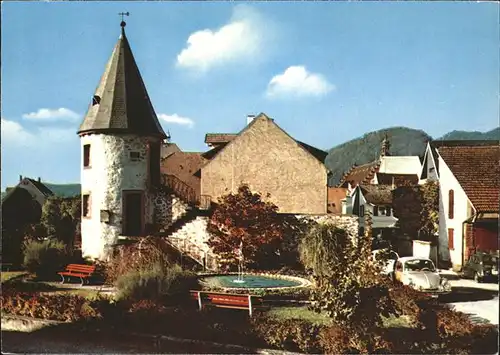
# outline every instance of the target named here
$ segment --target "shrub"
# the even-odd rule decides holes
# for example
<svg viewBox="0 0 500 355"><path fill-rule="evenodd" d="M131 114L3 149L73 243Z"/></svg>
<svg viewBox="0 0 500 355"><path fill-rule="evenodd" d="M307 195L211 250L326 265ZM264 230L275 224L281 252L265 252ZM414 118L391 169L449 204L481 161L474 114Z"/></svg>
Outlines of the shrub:
<svg viewBox="0 0 500 355"><path fill-rule="evenodd" d="M49 239L40 242L38 241L33 241L26 243L24 251L24 265L28 271L35 273L39 279L49 278L55 276L58 271L67 264L69 258L65 250L65 246L62 242Z"/></svg>
<svg viewBox="0 0 500 355"><path fill-rule="evenodd" d="M110 301L106 299L101 299L90 301L81 296L71 295L54 295L32 294L13 292L8 292L1 295L2 312L10 314L60 321L75 321L83 319L98 318L102 317L102 309L110 306Z"/></svg>
<svg viewBox="0 0 500 355"><path fill-rule="evenodd" d="M387 338L386 333L379 329L374 329L368 334L361 334L357 331L353 331L347 328L336 325L331 326L323 329L320 333L319 342L324 352L330 354L347 354L366 353L370 354L381 353L387 354L393 352L394 345Z"/></svg>
<svg viewBox="0 0 500 355"><path fill-rule="evenodd" d="M256 336L264 340L270 346L291 351L300 351L308 353L320 353L321 349L319 341L319 334L322 326L304 320L292 319L281 320L264 316L252 318L251 322L253 331Z"/></svg>
<svg viewBox="0 0 500 355"><path fill-rule="evenodd" d="M124 246L119 247L114 255L111 256L110 260L102 265L106 282L114 285L120 276L136 271L147 269L152 265L162 265L162 267L167 267L172 264L170 255L164 251L160 240L147 237L142 239L138 242L132 245Z"/></svg>
<svg viewBox="0 0 500 355"><path fill-rule="evenodd" d="M183 270L177 265L169 267L159 264L155 264L146 269L132 270L118 278L116 284L119 299L134 300L147 299L154 300L164 298L171 298L180 295L186 295L191 288L195 288L197 284L196 274Z"/></svg>

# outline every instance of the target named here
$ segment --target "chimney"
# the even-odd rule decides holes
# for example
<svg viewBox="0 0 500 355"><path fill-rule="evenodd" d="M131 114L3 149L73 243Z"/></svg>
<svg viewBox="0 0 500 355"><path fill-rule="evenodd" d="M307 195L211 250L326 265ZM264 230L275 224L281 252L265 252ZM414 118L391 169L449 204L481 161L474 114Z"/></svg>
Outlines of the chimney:
<svg viewBox="0 0 500 355"><path fill-rule="evenodd" d="M41 178L39 176L38 178L38 182L41 182Z"/></svg>
<svg viewBox="0 0 500 355"><path fill-rule="evenodd" d="M247 125L251 123L255 117L255 115L247 115Z"/></svg>
<svg viewBox="0 0 500 355"><path fill-rule="evenodd" d="M23 179L23 176L21 175L19 175L19 181L20 183Z"/></svg>

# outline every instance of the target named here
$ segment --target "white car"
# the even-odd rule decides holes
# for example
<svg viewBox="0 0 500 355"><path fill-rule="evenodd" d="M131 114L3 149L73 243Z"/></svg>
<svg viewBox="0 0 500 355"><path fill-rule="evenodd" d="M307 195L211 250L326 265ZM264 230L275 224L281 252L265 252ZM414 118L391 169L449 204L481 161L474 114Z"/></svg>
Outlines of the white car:
<svg viewBox="0 0 500 355"><path fill-rule="evenodd" d="M411 287L415 289L435 296L451 292L451 286L447 279L441 277L437 271L432 260L426 258L410 256L412 257L400 257L395 264L394 275L395 280Z"/></svg>

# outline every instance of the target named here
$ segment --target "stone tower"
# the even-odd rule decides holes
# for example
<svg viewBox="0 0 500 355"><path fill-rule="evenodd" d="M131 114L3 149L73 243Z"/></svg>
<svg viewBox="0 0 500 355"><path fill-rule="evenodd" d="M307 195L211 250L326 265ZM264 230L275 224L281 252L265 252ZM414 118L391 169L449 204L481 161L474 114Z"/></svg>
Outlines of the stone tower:
<svg viewBox="0 0 500 355"><path fill-rule="evenodd" d="M381 150L380 155L381 157L386 156L390 156L390 143L389 138L387 133L386 132L383 140L381 144Z"/></svg>
<svg viewBox="0 0 500 355"><path fill-rule="evenodd" d="M78 132L81 143L82 158L81 167L82 209L81 231L83 256L100 259L106 259L111 249L121 237L146 235L154 225L154 199L156 187L160 184L160 159L161 143L166 137L151 103L125 33L126 22L121 21L121 34L109 60Z"/></svg>

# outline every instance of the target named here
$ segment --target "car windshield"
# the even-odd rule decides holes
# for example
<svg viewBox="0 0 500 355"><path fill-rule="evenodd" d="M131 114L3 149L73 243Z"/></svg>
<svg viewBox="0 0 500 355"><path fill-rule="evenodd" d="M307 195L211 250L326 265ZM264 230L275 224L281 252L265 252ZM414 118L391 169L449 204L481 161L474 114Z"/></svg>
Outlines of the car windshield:
<svg viewBox="0 0 500 355"><path fill-rule="evenodd" d="M409 271L421 271L424 269L431 271L435 271L434 263L430 260L424 259L413 259L415 260L410 260L406 261L405 265L405 269Z"/></svg>

